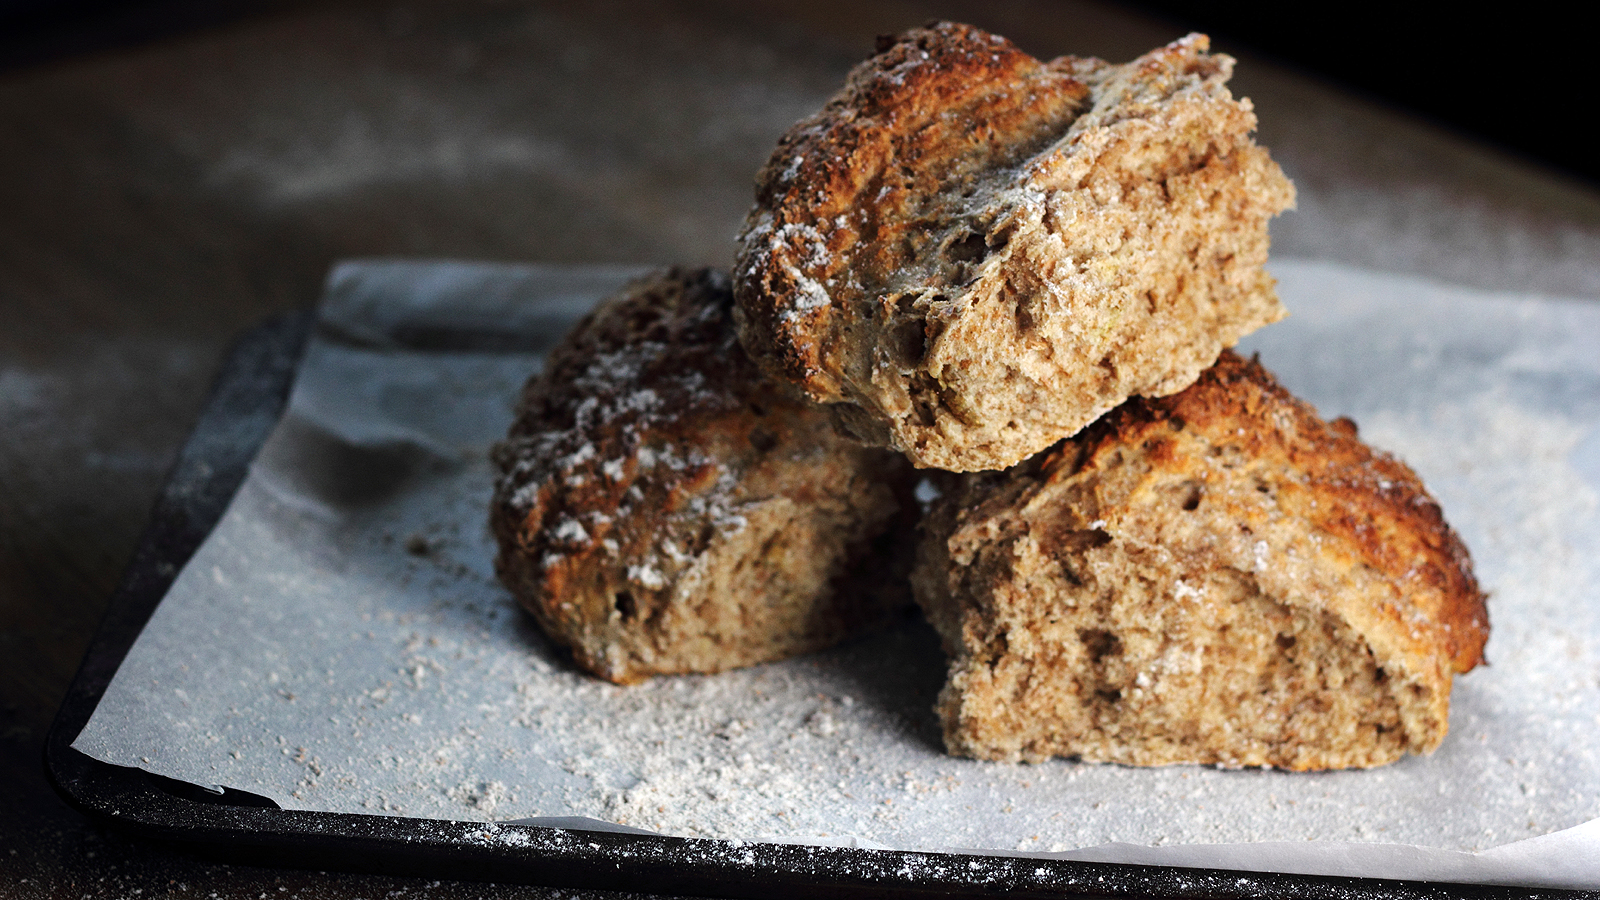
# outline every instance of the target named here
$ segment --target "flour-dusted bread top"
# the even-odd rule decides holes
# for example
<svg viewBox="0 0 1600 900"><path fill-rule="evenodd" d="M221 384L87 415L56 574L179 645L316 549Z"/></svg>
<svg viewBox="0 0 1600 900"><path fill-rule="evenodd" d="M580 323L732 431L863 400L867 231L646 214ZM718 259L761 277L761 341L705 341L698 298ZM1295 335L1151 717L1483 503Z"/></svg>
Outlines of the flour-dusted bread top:
<svg viewBox="0 0 1600 900"><path fill-rule="evenodd" d="M581 666L612 681L629 682L660 673L717 671L818 649L885 620L908 600L891 582L900 557L886 529L899 520L911 468L894 454L839 438L825 415L761 374L742 352L733 332L731 295L725 273L673 270L635 283L581 321L527 387L509 437L495 452L499 476L490 521L501 545L498 566L502 579L554 639L570 647Z"/></svg>
<svg viewBox="0 0 1600 900"><path fill-rule="evenodd" d="M1041 63L1000 37L963 25L943 23L907 32L853 71L838 96L786 134L758 178L756 203L743 232L735 277L741 339L763 366L831 407L843 426L865 441L902 450L919 466L961 471L1004 468L1075 432L1131 395L1158 396L1182 389L1241 335L1282 316L1265 263L1268 219L1293 204L1292 186L1251 136L1256 123L1249 101L1234 99L1225 86L1233 61L1207 52L1208 39L1196 34L1123 65L1072 56Z"/></svg>
<svg viewBox="0 0 1600 900"><path fill-rule="evenodd" d="M949 476L946 495L930 516L914 579L917 595L954 658L940 708L951 751L984 758L1035 759L1056 755L1143 765L1181 762L1314 769L1372 766L1435 749L1446 733L1452 677L1481 663L1489 619L1466 550L1414 473L1400 461L1362 445L1348 419L1326 423L1257 365L1228 352L1188 390L1159 400L1131 400L1079 435L1007 472Z"/></svg>

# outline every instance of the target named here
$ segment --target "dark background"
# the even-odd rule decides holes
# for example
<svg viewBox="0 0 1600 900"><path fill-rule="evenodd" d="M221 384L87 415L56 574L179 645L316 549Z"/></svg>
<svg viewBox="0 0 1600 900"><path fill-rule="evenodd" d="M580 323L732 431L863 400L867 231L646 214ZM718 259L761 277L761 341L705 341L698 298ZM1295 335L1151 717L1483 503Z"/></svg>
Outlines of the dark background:
<svg viewBox="0 0 1600 900"><path fill-rule="evenodd" d="M1593 182L1600 182L1600 160L1594 142L1596 68L1600 58L1593 27L1600 18L1585 4L1565 4L1558 14L1555 3L1514 3L1471 9L1469 5L1388 2L1187 4L1168 0L1147 0L1134 4L1174 22L1256 51L1343 87Z"/></svg>
<svg viewBox="0 0 1600 900"><path fill-rule="evenodd" d="M1322 3L1186 3L1169 0L1139 0L1125 5L1189 30L1204 31L1220 44L1243 49L1523 157L1527 160L1600 185L1600 161L1591 124L1600 108L1596 97L1600 52L1595 30L1600 14L1582 4L1519 3L1471 11L1461 5L1360 2ZM59 0L6 0L0 3L0 72L92 51L133 45L184 32L312 4L304 0Z"/></svg>

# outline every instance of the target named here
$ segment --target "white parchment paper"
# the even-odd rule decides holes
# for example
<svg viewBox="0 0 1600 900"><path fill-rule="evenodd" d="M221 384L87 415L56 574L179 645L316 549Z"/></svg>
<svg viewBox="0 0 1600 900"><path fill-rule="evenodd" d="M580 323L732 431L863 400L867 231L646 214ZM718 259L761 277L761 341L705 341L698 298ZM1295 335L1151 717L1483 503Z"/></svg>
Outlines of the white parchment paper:
<svg viewBox="0 0 1600 900"><path fill-rule="evenodd" d="M637 270L406 262L355 262L336 269L288 410L223 521L186 568L141 636L75 747L110 763L263 794L290 808L490 821L578 815L685 836L1058 854L1083 859L1597 888L1600 881L1600 418L1600 303L1491 294L1314 262L1274 261L1290 316L1243 345L1327 416L1352 415L1369 443L1398 454L1419 471L1472 551L1491 602L1490 664L1456 681L1450 735L1437 753L1373 771L1300 774L1184 767L1140 769L1066 762L1007 766L946 757L931 708L944 667L934 634L918 621L822 654L717 676L664 678L622 689L579 674L521 613L493 577L485 513L491 482L486 449L506 431L517 389L578 314Z"/></svg>

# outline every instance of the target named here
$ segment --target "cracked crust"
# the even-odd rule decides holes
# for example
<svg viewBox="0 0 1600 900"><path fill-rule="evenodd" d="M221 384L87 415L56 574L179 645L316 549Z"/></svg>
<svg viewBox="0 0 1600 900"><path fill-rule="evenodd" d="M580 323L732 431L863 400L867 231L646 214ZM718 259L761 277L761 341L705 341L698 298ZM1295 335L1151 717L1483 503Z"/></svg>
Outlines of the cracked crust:
<svg viewBox="0 0 1600 900"><path fill-rule="evenodd" d="M910 557L903 545L912 468L890 452L861 446L837 436L826 415L763 376L741 351L733 333L731 293L724 273L671 271L634 284L581 321L526 388L509 438L496 449L497 482L490 523L500 543L499 576L553 639L570 647L579 666L609 680L628 684L656 674L719 671L819 649L886 621L910 603L902 583Z"/></svg>
<svg viewBox="0 0 1600 900"><path fill-rule="evenodd" d="M1124 65L1070 56L1042 63L999 37L964 25L939 23L885 42L823 110L786 133L758 178L756 203L743 232L735 279L741 340L763 366L831 408L842 427L866 442L898 448L917 465L957 471L1004 468L1070 435L1131 395L1159 396L1181 390L1240 336L1282 316L1265 263L1268 219L1293 204L1293 187L1251 136L1256 121L1248 100L1235 100L1225 87L1233 60L1207 53L1208 39L1195 34Z"/></svg>
<svg viewBox="0 0 1600 900"><path fill-rule="evenodd" d="M1167 399L1130 401L1079 435L1007 472L948 477L947 492L928 519L913 579L917 596L954 658L939 705L950 752L989 759L1032 760L1061 755L1139 765L1186 763L1314 769L1375 766L1436 748L1447 731L1451 678L1480 664L1489 629L1486 606L1464 547L1414 473L1400 461L1362 445L1348 418L1326 423L1255 363L1228 352L1192 387Z"/></svg>

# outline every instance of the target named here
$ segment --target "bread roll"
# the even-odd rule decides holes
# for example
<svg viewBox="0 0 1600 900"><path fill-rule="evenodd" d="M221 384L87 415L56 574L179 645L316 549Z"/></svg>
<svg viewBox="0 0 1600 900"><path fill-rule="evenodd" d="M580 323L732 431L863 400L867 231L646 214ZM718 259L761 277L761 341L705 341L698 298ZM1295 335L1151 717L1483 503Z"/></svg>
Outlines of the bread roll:
<svg viewBox="0 0 1600 900"><path fill-rule="evenodd" d="M839 438L825 415L764 378L735 342L731 316L732 299L725 273L671 271L635 284L582 321L527 387L509 438L494 453L499 475L490 519L501 548L496 564L501 578L553 639L570 647L579 666L621 684L664 673L711 672L778 659L824 647L884 621L911 602L903 584L910 557L896 546L908 531L910 467L896 455Z"/></svg>
<svg viewBox="0 0 1600 900"><path fill-rule="evenodd" d="M1007 472L952 476L928 521L914 577L916 594L953 658L938 706L949 751L988 760L1036 760L1057 756L1138 765L1193 763L1305 770L1376 766L1436 748L1446 733L1452 676L1480 664L1488 630L1487 610L1466 550L1414 473L1401 462L1363 446L1347 418L1325 423L1259 366L1228 352L1188 390L1160 400L1132 400L1079 435Z"/></svg>
<svg viewBox="0 0 1600 900"><path fill-rule="evenodd" d="M1251 135L1257 123L1250 104L1226 90L1234 60L1207 52L1208 38L1194 34L1122 66L1074 56L1041 63L1004 39L968 26L944 23L907 32L853 71L840 94L785 135L758 177L757 200L743 232L735 276L741 338L762 366L831 408L843 426L864 441L901 450L918 466L960 471L1005 468L1075 432L1132 395L1159 396L1183 389L1239 337L1282 316L1265 263L1268 219L1293 204L1293 187Z"/></svg>

